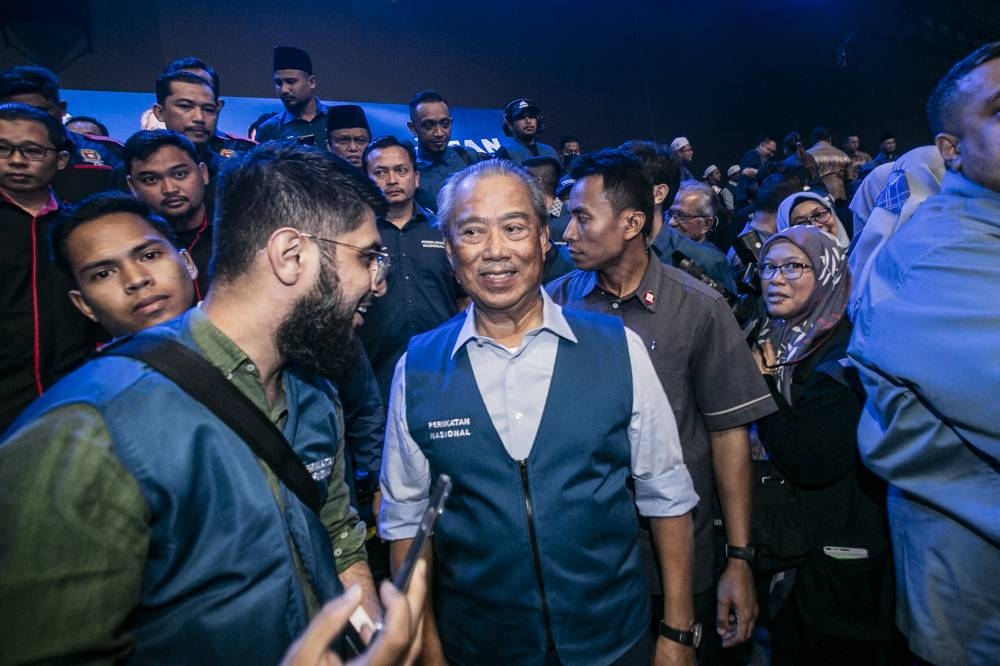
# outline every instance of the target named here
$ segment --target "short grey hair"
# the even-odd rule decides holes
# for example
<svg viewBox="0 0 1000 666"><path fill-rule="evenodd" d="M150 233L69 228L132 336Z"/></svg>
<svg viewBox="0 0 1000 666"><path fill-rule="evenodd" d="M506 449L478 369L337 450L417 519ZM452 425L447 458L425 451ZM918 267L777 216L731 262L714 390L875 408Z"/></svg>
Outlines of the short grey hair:
<svg viewBox="0 0 1000 666"><path fill-rule="evenodd" d="M495 176L509 176L522 182L527 189L533 210L540 226L548 224L548 214L544 194L538 181L522 167L509 160L488 159L466 167L450 176L438 194L438 218L443 236L448 240L451 227L456 222L457 208L456 191L468 180L479 180Z"/></svg>
<svg viewBox="0 0 1000 666"><path fill-rule="evenodd" d="M701 198L701 202L698 207L701 214L712 216L716 216L718 209L717 200L717 196L713 188L709 185L703 182L692 180L686 180L681 182L675 202L685 195L692 194L698 194Z"/></svg>

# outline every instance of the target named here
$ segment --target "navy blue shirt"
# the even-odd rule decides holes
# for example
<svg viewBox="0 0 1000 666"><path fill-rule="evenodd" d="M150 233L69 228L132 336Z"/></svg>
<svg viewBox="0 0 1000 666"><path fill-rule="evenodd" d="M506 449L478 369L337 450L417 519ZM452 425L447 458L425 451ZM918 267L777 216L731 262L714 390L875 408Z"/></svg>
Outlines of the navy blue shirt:
<svg viewBox="0 0 1000 666"><path fill-rule="evenodd" d="M457 314L456 300L465 297L457 283L445 253L442 233L436 219L417 204L413 216L401 229L382 217L376 221L383 243L394 260L387 277L387 293L375 300L364 315L364 324L357 330L368 355L382 394L383 402L388 405L388 395L396 363L405 351L411 337L435 328Z"/></svg>
<svg viewBox="0 0 1000 666"><path fill-rule="evenodd" d="M428 210L434 212L437 208L436 196L439 191L449 176L482 159L480 153L474 149L450 145L440 154L434 154L417 146L417 167L420 174L420 185L415 196L416 203Z"/></svg>
<svg viewBox="0 0 1000 666"><path fill-rule="evenodd" d="M313 145L325 149L327 142L327 108L320 100L316 98L316 115L310 122L294 117L287 109L278 115L267 120L259 126L256 135L257 142L262 143L271 140L313 136Z"/></svg>

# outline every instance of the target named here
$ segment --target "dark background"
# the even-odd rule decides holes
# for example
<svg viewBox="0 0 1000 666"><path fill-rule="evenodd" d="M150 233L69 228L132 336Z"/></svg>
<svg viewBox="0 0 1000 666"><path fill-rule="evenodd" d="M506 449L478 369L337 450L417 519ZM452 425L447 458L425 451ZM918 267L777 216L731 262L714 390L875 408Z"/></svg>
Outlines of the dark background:
<svg viewBox="0 0 1000 666"><path fill-rule="evenodd" d="M87 2L61 0L1 9L3 39L0 67L32 62L55 69L66 88L151 92L155 77L169 59L199 54L219 70L223 96L273 96L270 78L272 44L298 45L311 53L321 96L364 102L405 103L419 88L435 87L457 106L498 108L515 96L530 96L542 106L548 128L544 141L555 144L562 133L578 134L587 149L638 137L669 141L681 133L693 141L696 166L733 163L766 132L779 140L791 128L807 134L815 124L830 124L838 143L846 131L861 133L863 149L875 154L880 132L894 130L903 149L931 141L922 109L929 90L951 64L983 42L1000 38L1000 3L996 0L765 0L734 2L626 0L587 1L551 0L323 0L284 2L270 0Z"/></svg>

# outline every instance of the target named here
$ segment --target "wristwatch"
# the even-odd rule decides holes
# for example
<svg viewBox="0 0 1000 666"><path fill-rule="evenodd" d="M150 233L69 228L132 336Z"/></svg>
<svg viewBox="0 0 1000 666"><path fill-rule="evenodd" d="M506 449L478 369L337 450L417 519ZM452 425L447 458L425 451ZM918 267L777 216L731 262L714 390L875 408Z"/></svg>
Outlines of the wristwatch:
<svg viewBox="0 0 1000 666"><path fill-rule="evenodd" d="M665 622L661 621L659 628L659 633L662 637L685 646L696 648L700 645L702 634L702 627L701 623L694 623L690 630L682 631L669 626Z"/></svg>
<svg viewBox="0 0 1000 666"><path fill-rule="evenodd" d="M753 564L755 557L755 548L752 544L742 548L733 546L726 544L725 549L725 555L727 559L738 559L743 560L751 564Z"/></svg>

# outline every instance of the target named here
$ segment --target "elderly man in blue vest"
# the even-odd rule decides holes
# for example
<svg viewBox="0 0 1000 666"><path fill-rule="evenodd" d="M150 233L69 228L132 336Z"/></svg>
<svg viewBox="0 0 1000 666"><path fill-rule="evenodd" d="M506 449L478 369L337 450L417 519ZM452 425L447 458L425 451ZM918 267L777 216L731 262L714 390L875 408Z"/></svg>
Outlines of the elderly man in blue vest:
<svg viewBox="0 0 1000 666"><path fill-rule="evenodd" d="M426 625L424 658L429 663L478 664L648 664L653 643L649 635L651 612L639 557L639 512L650 520L663 568L665 624L655 645L657 663L692 663L701 628L694 624L691 585L693 531L690 512L698 500L682 458L672 411L640 338L614 317L560 309L540 287L547 233L544 197L535 179L509 161L496 160L473 165L449 180L438 197L445 246L458 278L473 302L467 311L433 331L414 338L397 366L390 402L382 481L384 499L379 522L382 536L392 541L393 562L402 561L427 502L430 480L443 472L453 477L454 491L433 537L433 613Z"/></svg>

